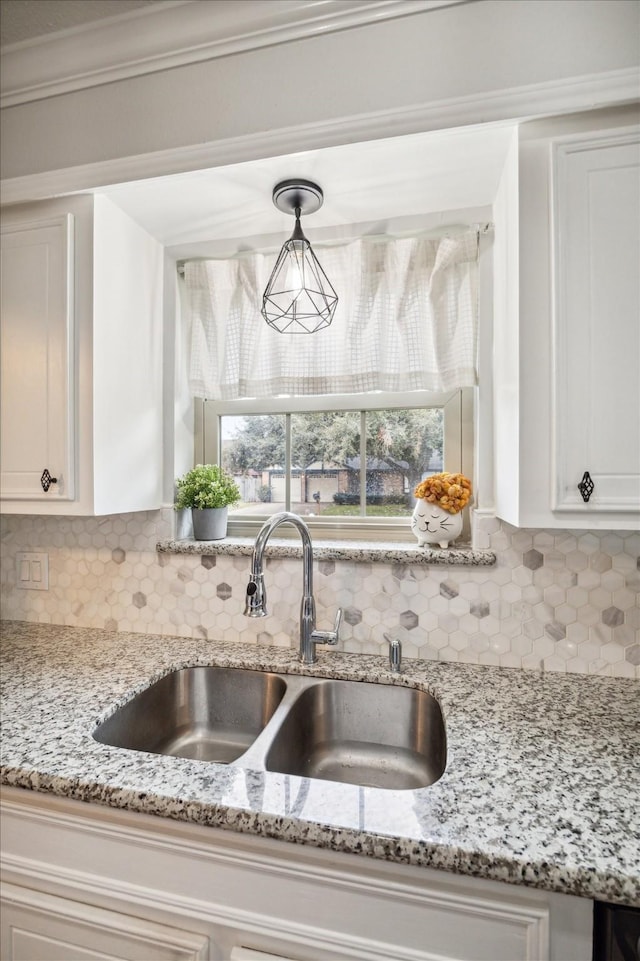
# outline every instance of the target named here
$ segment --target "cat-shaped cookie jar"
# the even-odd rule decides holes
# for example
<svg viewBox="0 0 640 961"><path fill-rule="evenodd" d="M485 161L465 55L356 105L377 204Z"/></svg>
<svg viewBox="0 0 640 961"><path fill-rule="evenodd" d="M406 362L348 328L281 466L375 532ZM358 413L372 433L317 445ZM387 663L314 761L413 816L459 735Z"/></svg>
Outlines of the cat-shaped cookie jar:
<svg viewBox="0 0 640 961"><path fill-rule="evenodd" d="M411 527L420 547L435 544L442 548L447 548L461 534L463 525L462 511L471 497L472 485L468 478L459 473L443 472L429 476L416 486L414 493L417 500L412 516Z"/></svg>
<svg viewBox="0 0 640 961"><path fill-rule="evenodd" d="M435 504L422 499L418 499L413 512L411 523L411 527L420 547L436 544L444 549L462 533L462 513L452 514Z"/></svg>

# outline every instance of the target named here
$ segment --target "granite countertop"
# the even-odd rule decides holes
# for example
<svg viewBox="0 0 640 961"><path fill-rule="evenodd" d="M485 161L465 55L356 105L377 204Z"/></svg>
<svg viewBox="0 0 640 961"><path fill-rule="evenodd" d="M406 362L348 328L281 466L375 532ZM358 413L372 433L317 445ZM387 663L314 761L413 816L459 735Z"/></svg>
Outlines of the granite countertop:
<svg viewBox="0 0 640 961"><path fill-rule="evenodd" d="M465 545L455 545L445 548L435 546L419 547L413 542L347 541L324 540L314 537L313 554L315 560L349 560L359 562L374 562L427 566L441 565L470 566L493 566L496 562L496 552L488 549L474 549ZM155 545L158 553L172 553L206 555L251 556L255 546L255 537L230 536L219 540L211 541L195 540L191 538L162 540ZM266 557L283 558L302 558L302 547L299 538L275 537L270 538L264 552Z"/></svg>
<svg viewBox="0 0 640 961"><path fill-rule="evenodd" d="M401 676L390 675L385 658L324 652L313 669L302 669L292 650L35 624L3 624L3 724L1 781L5 784L155 815L469 875L636 906L640 904L640 683L631 680L408 660ZM193 664L212 664L400 684L427 689L440 701L447 729L447 769L438 783L412 791L380 790L112 748L92 739L93 727L133 694L172 669Z"/></svg>

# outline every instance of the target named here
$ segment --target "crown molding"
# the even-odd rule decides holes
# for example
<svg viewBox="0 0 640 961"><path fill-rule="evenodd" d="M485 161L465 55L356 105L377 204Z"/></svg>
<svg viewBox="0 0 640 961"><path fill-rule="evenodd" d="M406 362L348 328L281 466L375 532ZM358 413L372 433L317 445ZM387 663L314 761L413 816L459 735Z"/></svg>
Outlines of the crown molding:
<svg viewBox="0 0 640 961"><path fill-rule="evenodd" d="M469 1L465 0L241 0L210 0L206 3L178 0L172 4L151 7L3 47L0 62L0 107L8 107L112 82L228 55L432 10Z"/></svg>
<svg viewBox="0 0 640 961"><path fill-rule="evenodd" d="M629 103L637 102L640 83L640 68L630 68L553 82L547 82L431 102L406 108L383 111L255 133L196 145L191 145L0 180L0 202L7 205L96 189L115 184L181 173L365 140L373 140L475 125L482 123L518 122Z"/></svg>

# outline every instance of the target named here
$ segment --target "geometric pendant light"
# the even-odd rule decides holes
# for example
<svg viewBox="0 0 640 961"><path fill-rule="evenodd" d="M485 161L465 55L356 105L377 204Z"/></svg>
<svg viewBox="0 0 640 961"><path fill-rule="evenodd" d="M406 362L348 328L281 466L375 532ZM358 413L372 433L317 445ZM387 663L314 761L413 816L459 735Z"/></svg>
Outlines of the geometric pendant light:
<svg viewBox="0 0 640 961"><path fill-rule="evenodd" d="M322 268L301 228L300 215L316 212L323 203L323 192L316 183L295 178L278 183L273 190L273 202L278 209L295 215L296 221L292 236L283 245L263 295L262 315L268 324L280 333L313 333L331 325L338 301L338 297Z"/></svg>

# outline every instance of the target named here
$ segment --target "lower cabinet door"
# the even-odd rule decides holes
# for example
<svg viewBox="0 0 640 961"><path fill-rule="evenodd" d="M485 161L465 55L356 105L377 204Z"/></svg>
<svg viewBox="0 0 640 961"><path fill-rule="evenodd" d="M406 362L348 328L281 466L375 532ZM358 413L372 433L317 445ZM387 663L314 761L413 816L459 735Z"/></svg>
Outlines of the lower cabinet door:
<svg viewBox="0 0 640 961"><path fill-rule="evenodd" d="M208 957L208 937L117 912L46 894L10 884L2 884L0 955L3 961L205 961Z"/></svg>

